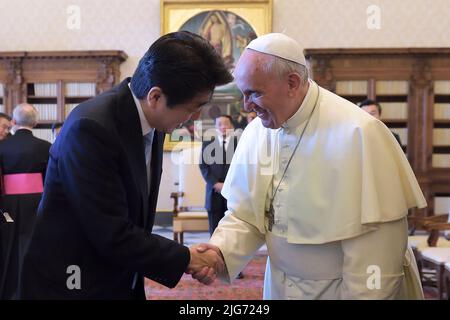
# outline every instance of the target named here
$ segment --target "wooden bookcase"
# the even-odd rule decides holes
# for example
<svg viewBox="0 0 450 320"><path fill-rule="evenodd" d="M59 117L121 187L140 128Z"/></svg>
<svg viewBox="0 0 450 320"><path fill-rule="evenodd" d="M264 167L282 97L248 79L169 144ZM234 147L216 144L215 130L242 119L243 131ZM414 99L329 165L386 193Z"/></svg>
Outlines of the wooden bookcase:
<svg viewBox="0 0 450 320"><path fill-rule="evenodd" d="M367 49L306 49L305 53L313 79L320 85L356 103L366 98L375 99L380 102L383 109L382 119L391 130L400 134L404 150L417 178L428 203L427 210L413 210L413 215L431 215L444 210L450 210L450 48L406 48ZM435 202L448 204L435 209Z"/></svg>
<svg viewBox="0 0 450 320"><path fill-rule="evenodd" d="M34 105L39 111L39 124L34 130L35 136L52 141L51 125L56 122L63 122L72 109L78 104L113 87L120 79L120 64L127 59L127 55L122 51L55 51L51 52L0 52L0 111L10 114L16 105L23 102L28 102Z"/></svg>

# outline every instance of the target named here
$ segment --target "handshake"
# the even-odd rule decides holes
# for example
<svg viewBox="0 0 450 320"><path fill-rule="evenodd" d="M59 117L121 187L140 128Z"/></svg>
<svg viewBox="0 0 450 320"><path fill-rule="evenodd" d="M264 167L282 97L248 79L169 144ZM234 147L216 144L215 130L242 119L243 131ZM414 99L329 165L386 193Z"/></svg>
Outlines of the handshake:
<svg viewBox="0 0 450 320"><path fill-rule="evenodd" d="M192 278L193 278L206 285L213 283L217 276L222 273L226 272L226 266L221 252L219 248L213 245L203 243L192 246L189 248L191 259L186 271L186 273L191 274Z"/></svg>

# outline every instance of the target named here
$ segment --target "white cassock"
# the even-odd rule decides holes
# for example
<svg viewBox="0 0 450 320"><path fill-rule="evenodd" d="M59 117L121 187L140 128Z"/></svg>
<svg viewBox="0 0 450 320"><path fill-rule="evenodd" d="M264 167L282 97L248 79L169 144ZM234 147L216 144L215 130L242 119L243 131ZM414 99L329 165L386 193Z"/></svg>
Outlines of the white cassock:
<svg viewBox="0 0 450 320"><path fill-rule="evenodd" d="M222 192L228 203L228 210L209 242L221 248L229 273L221 276L225 280L234 279L261 246L266 242L269 256L266 268L264 288L264 299L419 299L423 297L414 257L407 245L407 212L410 207L426 207L426 202L404 153L387 127L355 105L322 88L310 80L309 90L298 112L279 129L266 129L258 118L251 122L244 131L236 150ZM273 229L268 232L266 212L270 203L269 198L281 179L280 185L273 202L275 214ZM310 115L310 121L283 179L283 172Z"/></svg>

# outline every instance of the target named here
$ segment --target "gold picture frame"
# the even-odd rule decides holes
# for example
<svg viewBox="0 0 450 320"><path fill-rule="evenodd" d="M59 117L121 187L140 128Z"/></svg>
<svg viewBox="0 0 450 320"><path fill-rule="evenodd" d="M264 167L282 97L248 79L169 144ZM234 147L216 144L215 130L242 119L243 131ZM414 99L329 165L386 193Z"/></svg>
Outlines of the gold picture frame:
<svg viewBox="0 0 450 320"><path fill-rule="evenodd" d="M163 35L170 32L174 32L179 30L181 26L191 18L200 13L206 11L218 10L231 12L245 19L254 29L257 35L261 35L271 32L272 26L272 16L273 0L223 0L219 1L211 0L161 0L160 8L161 12L161 32Z"/></svg>
<svg viewBox="0 0 450 320"><path fill-rule="evenodd" d="M199 34L208 39L215 49L219 51L228 67L232 69L248 42L260 35L272 32L272 16L273 0L223 0L219 1L211 0L161 0L160 4L161 16L161 35L181 30L188 30ZM171 151L175 149L182 149L192 145L188 142L172 141L171 135L167 134L165 139L164 146L164 151ZM216 92L212 100L228 104L237 102L231 92ZM223 30L217 30L218 26L211 27L216 21ZM220 34L220 45L213 41Z"/></svg>

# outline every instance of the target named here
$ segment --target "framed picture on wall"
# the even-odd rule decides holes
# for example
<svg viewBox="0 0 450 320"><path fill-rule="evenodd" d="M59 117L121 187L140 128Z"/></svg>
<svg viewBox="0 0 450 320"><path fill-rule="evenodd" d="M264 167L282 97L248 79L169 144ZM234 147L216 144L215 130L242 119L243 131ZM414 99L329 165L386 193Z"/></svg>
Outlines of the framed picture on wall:
<svg viewBox="0 0 450 320"><path fill-rule="evenodd" d="M215 49L223 58L230 71L234 69L235 65L248 43L260 35L271 32L272 26L272 0L225 0L217 1L205 0L201 1L195 0L161 0L161 34L184 30L191 31L207 39ZM202 109L195 122L195 126L191 123L185 125L182 132L190 133L193 140L195 140L214 125L214 119L221 114L230 114L234 120L240 116L242 104L242 95L234 83L216 88L211 102ZM170 150L183 139L182 135L176 133L166 137L165 149ZM194 126L197 131L193 132Z"/></svg>

